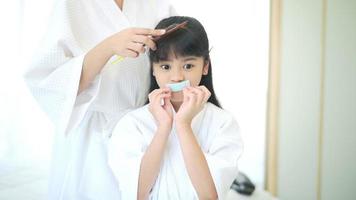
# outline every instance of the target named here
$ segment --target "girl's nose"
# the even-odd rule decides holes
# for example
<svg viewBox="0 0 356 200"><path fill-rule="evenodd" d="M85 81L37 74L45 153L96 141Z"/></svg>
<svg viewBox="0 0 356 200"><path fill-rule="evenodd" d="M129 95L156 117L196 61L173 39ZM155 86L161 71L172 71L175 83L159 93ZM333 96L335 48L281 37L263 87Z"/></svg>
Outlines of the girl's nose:
<svg viewBox="0 0 356 200"><path fill-rule="evenodd" d="M174 70L171 75L171 81L174 82L179 82L184 80L184 75L182 71L183 70Z"/></svg>

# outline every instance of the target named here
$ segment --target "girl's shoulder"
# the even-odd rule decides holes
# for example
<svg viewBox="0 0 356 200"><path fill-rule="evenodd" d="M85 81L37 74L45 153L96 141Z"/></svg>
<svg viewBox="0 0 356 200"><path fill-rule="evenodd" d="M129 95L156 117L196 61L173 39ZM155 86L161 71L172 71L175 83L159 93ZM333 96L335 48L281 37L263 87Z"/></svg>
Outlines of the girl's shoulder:
<svg viewBox="0 0 356 200"><path fill-rule="evenodd" d="M236 119L234 115L230 112L217 106L213 104L208 102L205 108L205 112L204 123L207 124L210 128L216 127L220 129L220 128L233 126L239 129L239 124Z"/></svg>
<svg viewBox="0 0 356 200"><path fill-rule="evenodd" d="M206 104L206 112L210 115L217 119L228 120L234 119L234 115L230 112L215 105L209 102L207 103Z"/></svg>

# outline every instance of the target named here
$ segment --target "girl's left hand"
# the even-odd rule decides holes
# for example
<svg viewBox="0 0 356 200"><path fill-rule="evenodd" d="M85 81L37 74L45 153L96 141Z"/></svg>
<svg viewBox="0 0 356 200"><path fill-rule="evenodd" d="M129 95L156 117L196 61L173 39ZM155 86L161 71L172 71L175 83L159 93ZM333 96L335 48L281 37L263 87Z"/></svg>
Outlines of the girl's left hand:
<svg viewBox="0 0 356 200"><path fill-rule="evenodd" d="M183 124L190 125L192 120L203 108L205 103L207 102L211 95L210 91L204 86L196 86L192 87L187 87L183 89L183 102L178 111L176 115L176 119L175 119L177 124Z"/></svg>

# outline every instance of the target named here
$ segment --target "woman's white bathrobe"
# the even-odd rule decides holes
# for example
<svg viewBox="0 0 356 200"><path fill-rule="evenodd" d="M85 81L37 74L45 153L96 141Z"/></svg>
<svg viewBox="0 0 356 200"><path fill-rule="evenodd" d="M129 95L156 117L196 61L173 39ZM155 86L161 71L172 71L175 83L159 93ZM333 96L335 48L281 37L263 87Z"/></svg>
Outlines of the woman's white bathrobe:
<svg viewBox="0 0 356 200"><path fill-rule="evenodd" d="M219 199L225 199L230 187L238 172L237 162L242 152L242 143L237 122L234 119L232 115L210 103L207 103L202 111L196 115L192 122L192 129L208 163L211 174L215 184ZM153 138L157 128L155 120L149 111L147 105L125 115L118 123L114 129L109 145L109 164L120 184L122 198L126 200L136 200L141 159ZM158 177L150 194L150 199L159 200L187 200L198 199L197 195L188 175L184 162L179 142L174 124L171 133L169 137L160 171Z"/></svg>
<svg viewBox="0 0 356 200"><path fill-rule="evenodd" d="M43 43L25 74L25 80L31 92L35 98L54 124L56 132L53 151L52 167L49 183L49 194L48 199L55 200L60 199L67 200L98 199L102 200L119 199L118 185L107 164L107 155L106 148L107 136L116 122L128 111L143 105L146 97L149 84L149 65L147 55L142 55L136 59L128 58L117 64L111 64L114 58L109 61L90 87L77 96L84 55L92 48L107 37L129 27L140 27L153 28L161 19L173 15L174 11L167 0L124 0L122 12L113 0L56 0L55 7L50 23L49 31Z"/></svg>

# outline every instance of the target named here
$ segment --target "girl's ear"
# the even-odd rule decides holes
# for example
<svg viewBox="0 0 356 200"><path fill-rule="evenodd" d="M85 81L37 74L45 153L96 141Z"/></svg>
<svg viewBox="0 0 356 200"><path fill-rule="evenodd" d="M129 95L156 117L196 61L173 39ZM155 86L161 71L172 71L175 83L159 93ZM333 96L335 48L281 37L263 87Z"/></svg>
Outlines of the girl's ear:
<svg viewBox="0 0 356 200"><path fill-rule="evenodd" d="M203 75L207 75L208 74L210 62L209 61L205 61L205 64L203 68Z"/></svg>

